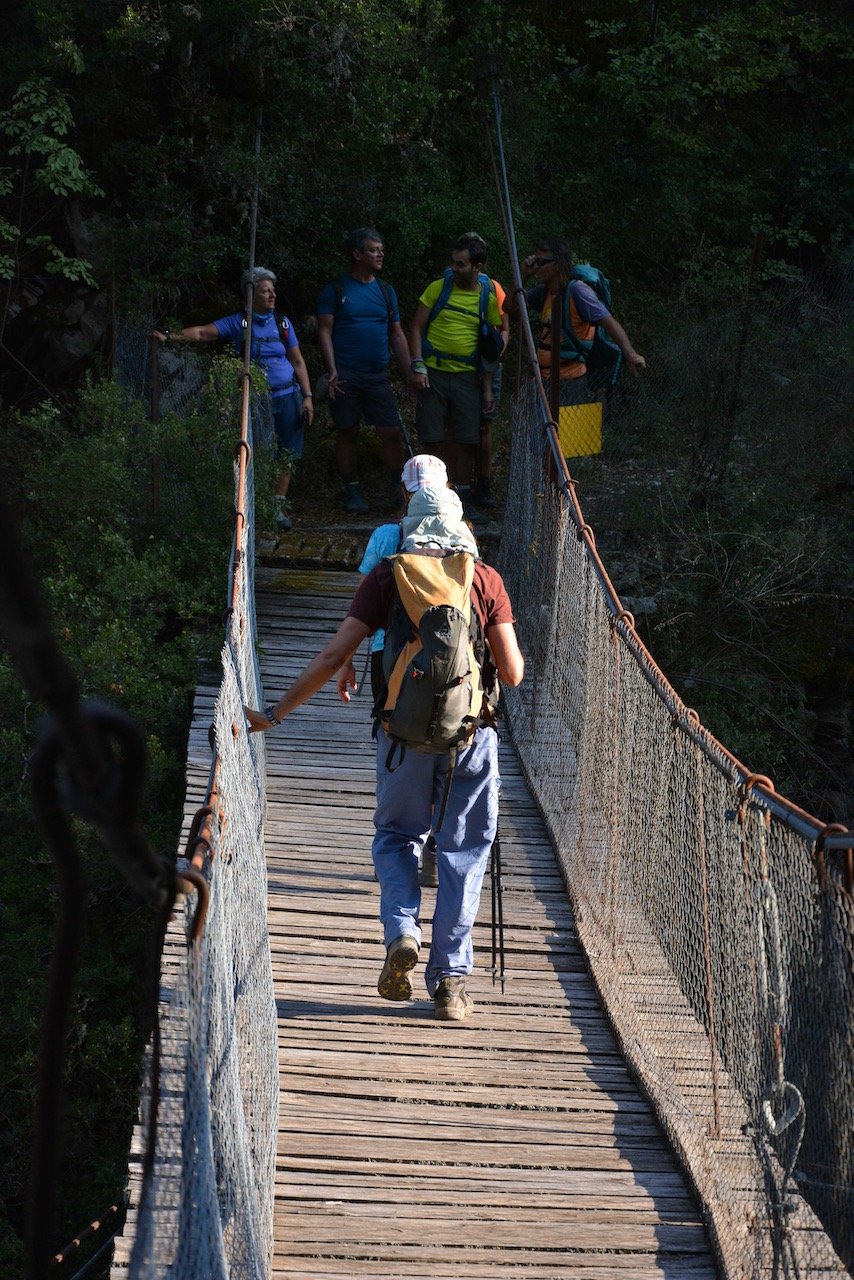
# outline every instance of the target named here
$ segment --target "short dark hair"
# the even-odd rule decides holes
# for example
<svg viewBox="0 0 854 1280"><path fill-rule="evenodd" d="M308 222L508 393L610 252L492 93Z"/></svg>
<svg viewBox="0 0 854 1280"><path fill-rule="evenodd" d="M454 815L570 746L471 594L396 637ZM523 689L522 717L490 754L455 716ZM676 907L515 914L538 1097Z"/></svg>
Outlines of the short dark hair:
<svg viewBox="0 0 854 1280"><path fill-rule="evenodd" d="M569 280L572 267L572 256L568 243L561 239L553 237L539 238L535 244L535 251L545 250L548 255L555 258L561 280L565 282Z"/></svg>
<svg viewBox="0 0 854 1280"><path fill-rule="evenodd" d="M366 241L373 240L382 243L384 238L376 228L367 226L362 226L351 231L346 238L345 244L348 255L351 259L355 252L363 252Z"/></svg>
<svg viewBox="0 0 854 1280"><path fill-rule="evenodd" d="M471 262L485 265L487 256L487 246L485 240L475 232L467 232L459 237L454 244L452 249L456 252L468 251Z"/></svg>

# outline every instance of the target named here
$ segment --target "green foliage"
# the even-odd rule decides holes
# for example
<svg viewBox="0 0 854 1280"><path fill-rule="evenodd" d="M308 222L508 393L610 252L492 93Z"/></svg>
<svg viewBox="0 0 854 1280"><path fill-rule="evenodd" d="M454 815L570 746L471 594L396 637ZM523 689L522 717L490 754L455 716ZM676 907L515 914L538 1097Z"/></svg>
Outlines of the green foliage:
<svg viewBox="0 0 854 1280"><path fill-rule="evenodd" d="M43 222L52 198L93 197L104 194L86 169L79 154L66 140L73 124L70 108L65 94L45 78L30 78L18 87L9 110L0 113L0 132L8 139L8 154L18 165L0 174L0 201L8 213L0 218L0 278L11 282L17 277L20 281L40 269L71 282L82 282L94 286L95 282L90 263L78 256L65 253L52 234L37 231Z"/></svg>
<svg viewBox="0 0 854 1280"><path fill-rule="evenodd" d="M73 666L83 695L125 707L143 728L147 740L146 829L154 850L170 857L180 828L187 730L192 694L201 666L217 653L222 640L221 616L233 519L234 419L215 384L207 388L194 415L154 423L113 384L90 382L82 391L74 417L67 421L55 406L46 403L7 429L3 443L8 486L16 492L34 567L42 579L56 638ZM144 973L153 919L125 885L90 827L74 824L88 883L84 949L76 984L66 1058L66 1106L60 1165L61 1215L54 1240L57 1246L120 1192L137 1089ZM34 1067L57 904L56 871L33 827L26 772L39 714L5 655L0 660L0 699L4 750L0 784L7 801L1 869L3 1019L0 1023L0 1196L9 1221L0 1221L0 1254L20 1263L20 1238L34 1102ZM231 360L230 398L236 384Z"/></svg>

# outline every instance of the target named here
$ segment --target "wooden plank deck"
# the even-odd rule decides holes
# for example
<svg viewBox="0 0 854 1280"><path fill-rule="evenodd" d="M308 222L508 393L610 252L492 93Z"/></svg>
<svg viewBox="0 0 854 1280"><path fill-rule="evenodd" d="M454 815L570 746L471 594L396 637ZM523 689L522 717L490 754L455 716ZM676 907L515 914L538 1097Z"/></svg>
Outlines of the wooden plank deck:
<svg viewBox="0 0 854 1280"><path fill-rule="evenodd" d="M361 1276L471 1280L529 1276L534 1280L710 1279L718 1275L698 1209L649 1109L623 1062L587 971L556 860L509 743L501 744L501 818L508 981L503 995L490 976L490 891L487 879L475 935L476 970L469 985L477 1010L464 1024L437 1023L423 985L422 966L414 971L414 999L402 1006L384 1002L375 991L383 953L370 851L374 769L367 694L345 709L330 686L268 738L267 846L270 932L279 1019L281 1095L276 1185L274 1276L334 1280ZM257 581L263 679L268 695L275 696L336 629L357 580L355 574L260 570ZM427 941L433 891L427 889L422 907Z"/></svg>

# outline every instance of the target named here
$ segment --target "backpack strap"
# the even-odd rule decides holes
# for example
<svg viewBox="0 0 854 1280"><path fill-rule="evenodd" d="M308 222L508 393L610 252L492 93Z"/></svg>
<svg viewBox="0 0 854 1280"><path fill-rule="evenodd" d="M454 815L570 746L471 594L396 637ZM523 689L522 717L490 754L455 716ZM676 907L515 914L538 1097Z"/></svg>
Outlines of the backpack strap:
<svg viewBox="0 0 854 1280"><path fill-rule="evenodd" d="M571 316L570 279L564 287L562 301L561 312L560 356L562 362L577 362L586 364L589 353L592 348L593 341L580 339L572 326Z"/></svg>
<svg viewBox="0 0 854 1280"><path fill-rule="evenodd" d="M455 305L449 301L453 285L453 269L445 268L442 288L428 315L422 340L422 354L432 357L440 365L443 360L453 360L459 363L470 365L475 368L479 367L479 356L477 351L470 356L440 351L429 341L429 329L439 312L446 308L471 317L471 312ZM489 298L492 287L490 278L483 274L478 276L480 287L480 295L478 317L478 335L488 314Z"/></svg>
<svg viewBox="0 0 854 1280"><path fill-rule="evenodd" d="M287 354L287 340L291 331L291 326L287 317L283 313L273 312L276 324L276 338L281 341ZM256 337L253 325L250 349L250 356L252 360L258 360L262 343L275 340L271 338L264 338ZM243 344L247 325L245 314L241 318L241 342L237 349L239 355Z"/></svg>
<svg viewBox="0 0 854 1280"><path fill-rule="evenodd" d="M381 277L375 276L374 278L380 289L387 311L387 322L389 329L394 322L394 301L392 289ZM332 282L334 297L334 316L337 316L341 307L346 300L346 283L348 276L342 275Z"/></svg>
<svg viewBox="0 0 854 1280"><path fill-rule="evenodd" d="M342 275L333 281L332 285L334 296L334 316L336 316L346 300L346 277Z"/></svg>
<svg viewBox="0 0 854 1280"><path fill-rule="evenodd" d="M375 279L382 293L386 306L388 314L387 322L389 329L394 322L393 320L394 310L393 295L391 286L378 275Z"/></svg>
<svg viewBox="0 0 854 1280"><path fill-rule="evenodd" d="M448 753L448 767L443 788L442 796L437 813L437 818L431 829L431 834L434 834L440 830L445 815L453 777L457 761L458 747L452 747Z"/></svg>

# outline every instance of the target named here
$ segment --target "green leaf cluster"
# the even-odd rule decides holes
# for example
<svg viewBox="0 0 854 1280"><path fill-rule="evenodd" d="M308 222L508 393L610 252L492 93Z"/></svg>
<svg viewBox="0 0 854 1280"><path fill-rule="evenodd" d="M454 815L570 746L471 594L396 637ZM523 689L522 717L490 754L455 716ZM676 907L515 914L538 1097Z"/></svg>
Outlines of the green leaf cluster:
<svg viewBox="0 0 854 1280"><path fill-rule="evenodd" d="M145 732L148 761L144 809L146 831L157 854L172 858L180 828L188 725L193 689L223 643L222 616L233 521L234 412L235 362L229 361L231 376L206 389L192 415L155 422L114 383L89 382L72 417L48 403L6 426L3 437L4 481L17 500L33 570L42 579L54 636L74 669L83 696L126 708ZM60 1218L53 1241L58 1246L120 1193L137 1088L143 1008L153 918L123 881L91 828L75 821L75 830L88 881L84 944L66 1049L66 1103L60 1162ZM0 862L0 965L3 1013L0 1034L0 1256L20 1261L20 1240L34 1108L34 1064L58 899L56 870L33 826L26 767L42 709L33 703L6 654L0 656L0 701L4 744L0 783L6 802L3 858Z"/></svg>

